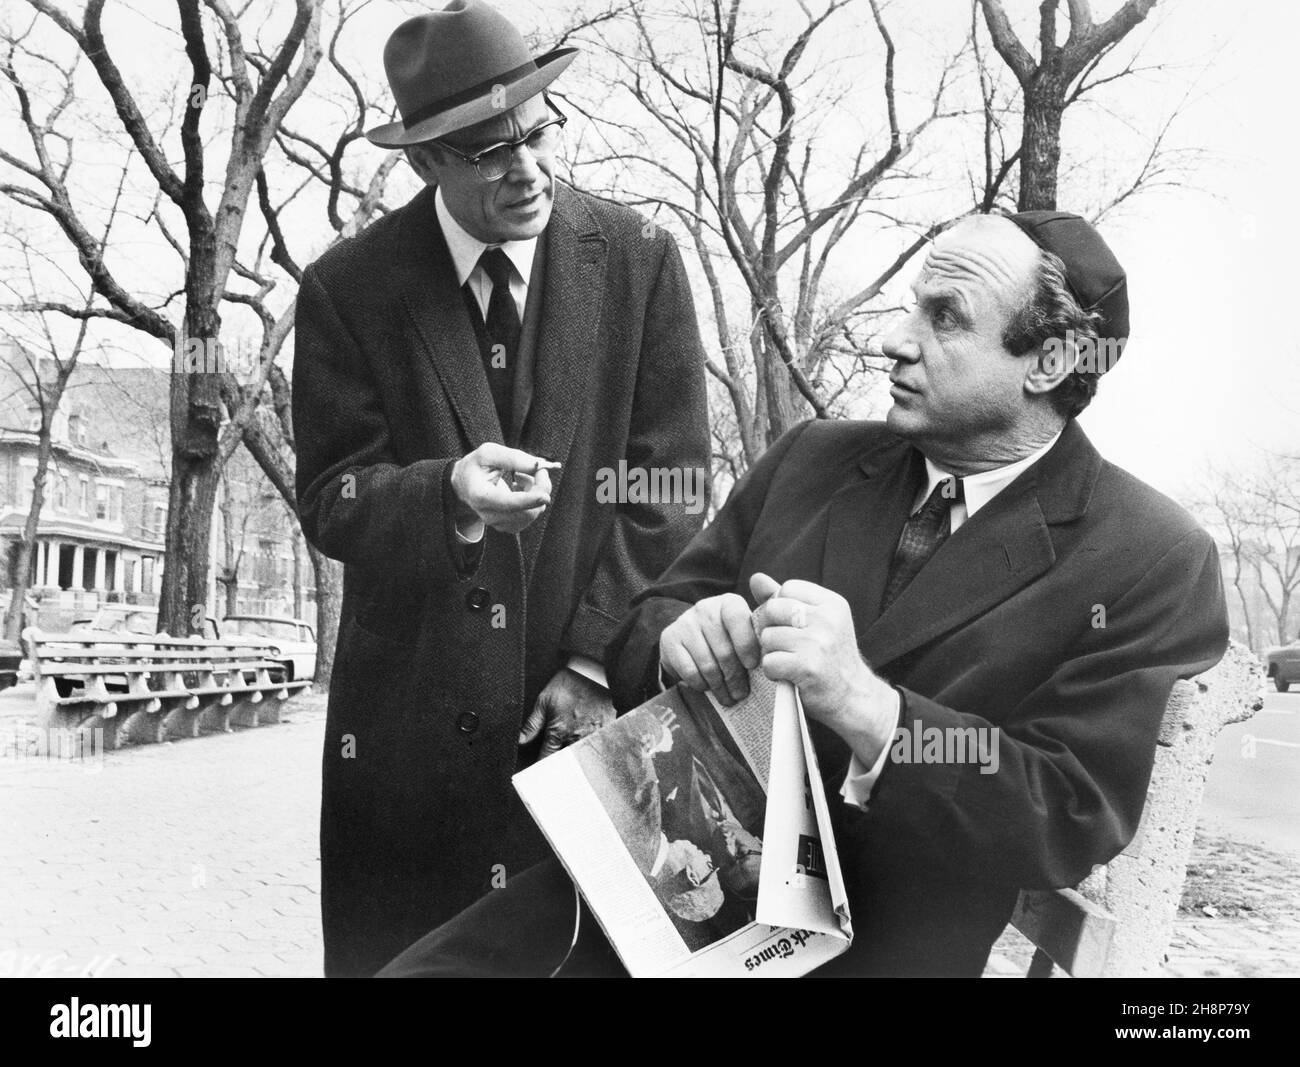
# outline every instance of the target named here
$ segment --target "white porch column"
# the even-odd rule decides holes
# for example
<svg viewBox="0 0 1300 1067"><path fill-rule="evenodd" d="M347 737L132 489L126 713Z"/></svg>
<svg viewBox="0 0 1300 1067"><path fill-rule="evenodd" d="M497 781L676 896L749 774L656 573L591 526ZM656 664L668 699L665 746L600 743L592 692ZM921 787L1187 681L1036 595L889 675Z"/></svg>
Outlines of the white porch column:
<svg viewBox="0 0 1300 1067"><path fill-rule="evenodd" d="M74 547L71 589L76 590L81 590L85 588L84 583L84 546L79 544Z"/></svg>
<svg viewBox="0 0 1300 1067"><path fill-rule="evenodd" d="M59 564L61 553L61 546L59 542L52 540L46 544L46 560L45 585L57 590L59 581Z"/></svg>
<svg viewBox="0 0 1300 1067"><path fill-rule="evenodd" d="M44 582L44 578L46 573L45 556L45 542L37 541L35 545L34 572L33 586L41 586Z"/></svg>
<svg viewBox="0 0 1300 1067"><path fill-rule="evenodd" d="M106 550L102 548L91 549L95 553L94 582L94 589L101 592L106 590Z"/></svg>
<svg viewBox="0 0 1300 1067"><path fill-rule="evenodd" d="M120 549L114 557L114 571L113 588L124 596L126 591L124 582L125 576L125 562Z"/></svg>

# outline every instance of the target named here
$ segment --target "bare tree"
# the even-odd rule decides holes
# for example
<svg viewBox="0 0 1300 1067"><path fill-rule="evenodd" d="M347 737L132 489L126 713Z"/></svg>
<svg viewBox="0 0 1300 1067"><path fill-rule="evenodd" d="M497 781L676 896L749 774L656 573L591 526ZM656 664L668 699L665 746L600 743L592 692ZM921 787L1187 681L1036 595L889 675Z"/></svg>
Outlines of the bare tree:
<svg viewBox="0 0 1300 1067"><path fill-rule="evenodd" d="M1110 18L1099 24L1093 21L1089 0L1068 0L1069 32L1064 44L1057 41L1057 17L1060 0L1042 0L1039 6L1038 62L1014 32L1001 0L979 0L994 47L1014 74L1023 92L1022 135L1015 154L1020 174L1018 210L1055 210L1061 151L1061 124L1065 110L1091 86L1121 75L1088 81L1104 58L1135 27L1145 19L1157 0L1127 0ZM996 172L989 167L990 183Z"/></svg>
<svg viewBox="0 0 1300 1067"><path fill-rule="evenodd" d="M175 0L180 36L189 69L178 132L181 166L178 172L165 143L172 126L156 131L114 59L102 24L106 0L88 0L80 21L48 0L27 0L34 12L64 33L76 49L72 61L39 52L29 40L37 19L24 32L7 34L5 68L33 154L28 159L0 148L0 159L35 184L3 186L14 202L47 213L78 254L98 301L84 308L50 304L46 308L80 319L111 318L156 339L178 356L196 341L206 353L219 349L221 306L236 259L250 197L275 134L313 76L322 51L320 32L322 0L295 0L294 18L269 56L258 46L247 48L238 14L223 0ZM75 166L74 137L62 131L76 93L76 66L82 57L89 62L112 107L119 129L139 156L157 192L158 208L150 218L180 257L184 271L176 294L184 304L179 327L158 307L126 287L93 240L68 184ZM238 440L248 419L238 408L223 411L223 400L250 403L261 390L232 392L210 365L194 368L174 358L170 402L171 482L159 627L174 634L188 629L192 607L207 600L210 531L225 437ZM219 81L232 96L219 203L209 205L207 183L214 152L201 127L214 79L213 51L217 52ZM59 72L64 87L56 103L39 118L17 61L18 55ZM176 236L166 218L174 210L183 222L185 239ZM211 34L204 24L203 10L213 18Z"/></svg>
<svg viewBox="0 0 1300 1067"><path fill-rule="evenodd" d="M78 317L74 338L66 348L60 344L50 320L51 313L37 294L48 290L48 281L38 281L33 265L34 251L26 240L21 240L25 270L26 284L20 291L7 284L16 300L4 308L12 315L16 313L35 320L38 343L31 347L21 343L14 346L19 354L18 379L38 414L36 466L33 479L31 500L15 559L15 578L2 630L6 640L16 642L23 625L24 607L30 584L32 566L54 443L54 425L66 392L86 344L91 318L85 315ZM95 246L101 256L107 247L122 194L128 168L124 164L103 232ZM88 287L78 305L84 312L94 305L94 293ZM72 288L76 286L64 276Z"/></svg>
<svg viewBox="0 0 1300 1067"><path fill-rule="evenodd" d="M1258 652L1270 641L1285 642L1295 636L1297 609L1300 604L1300 459L1272 455L1251 470L1210 471L1192 507L1232 557L1231 581L1242 607L1248 643ZM1256 608L1267 607L1267 628L1263 633L1257 625Z"/></svg>
<svg viewBox="0 0 1300 1067"><path fill-rule="evenodd" d="M849 395L853 379L882 366L865 358L869 304L934 229L915 226L908 250L868 283L845 293L826 284L833 257L860 218L883 211L871 202L890 179L899 176L921 133L942 116L946 83L960 54L949 59L937 79L928 113L909 126L899 120L894 82L896 49L878 3L870 0L870 28L884 54L879 100L885 135L850 147L851 161L838 185L826 186L836 156L818 139L819 125L844 96L810 58L810 45L852 30L845 0L830 0L816 10L802 3L803 21L787 42L769 43L757 23L742 24L740 4L715 2L702 8L683 2L668 8L637 4L593 34L601 52L614 58L616 70L590 107L570 101L592 119L602 143L580 147L574 168L589 189L669 214L684 231L703 277L716 333L716 356L706 367L725 392L731 410L726 417L740 443L739 464L722 450L722 467L744 470L778 436L808 413L828 418ZM619 90L628 94L645 121L612 120L601 103ZM736 290L743 294L745 312L737 312Z"/></svg>

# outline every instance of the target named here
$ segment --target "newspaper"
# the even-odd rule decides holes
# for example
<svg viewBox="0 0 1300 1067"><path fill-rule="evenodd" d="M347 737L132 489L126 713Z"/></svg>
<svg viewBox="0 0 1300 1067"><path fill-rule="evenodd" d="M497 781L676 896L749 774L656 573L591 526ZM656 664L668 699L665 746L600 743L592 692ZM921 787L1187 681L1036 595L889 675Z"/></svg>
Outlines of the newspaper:
<svg viewBox="0 0 1300 1067"><path fill-rule="evenodd" d="M592 735L515 775L514 786L578 887L630 974L635 977L792 977L806 973L848 950L852 937L851 920L822 781L797 692L787 683L773 683L757 670L750 675L751 696L731 709L685 687L674 687Z"/></svg>

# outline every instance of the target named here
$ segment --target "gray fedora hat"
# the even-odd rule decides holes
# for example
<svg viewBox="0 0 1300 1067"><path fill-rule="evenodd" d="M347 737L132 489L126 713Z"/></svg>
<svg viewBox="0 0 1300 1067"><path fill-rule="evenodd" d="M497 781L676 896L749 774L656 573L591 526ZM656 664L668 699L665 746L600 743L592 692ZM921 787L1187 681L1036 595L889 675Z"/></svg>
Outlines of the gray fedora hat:
<svg viewBox="0 0 1300 1067"><path fill-rule="evenodd" d="M510 109L542 91L571 63L578 50L564 47L534 59L515 25L482 0L453 0L445 9L411 18L400 25L388 39L384 52L385 69L401 118L366 131L366 138L380 147L399 148L435 139L478 123Z"/></svg>

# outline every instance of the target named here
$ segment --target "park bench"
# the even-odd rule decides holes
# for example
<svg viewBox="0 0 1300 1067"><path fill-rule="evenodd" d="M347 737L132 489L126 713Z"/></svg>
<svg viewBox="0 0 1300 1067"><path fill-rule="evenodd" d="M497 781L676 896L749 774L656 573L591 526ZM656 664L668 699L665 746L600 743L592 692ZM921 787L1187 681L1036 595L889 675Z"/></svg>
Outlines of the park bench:
<svg viewBox="0 0 1300 1067"><path fill-rule="evenodd" d="M1165 710L1144 811L1134 838L1121 854L1073 889L1022 891L1010 923L1036 946L1028 977L1051 977L1056 969L1075 977L1156 977L1162 973L1194 839L1199 809L1218 734L1224 726L1250 718L1261 707L1265 676L1259 659L1243 646L1234 641L1218 666L1191 680L1176 682Z"/></svg>
<svg viewBox="0 0 1300 1067"><path fill-rule="evenodd" d="M270 645L246 641L224 641L156 635L118 635L48 634L31 627L24 632L36 681L38 724L45 729L82 732L103 729L103 748L116 749L125 741L156 743L170 737L197 737L202 730L229 732L233 725L250 726L279 721L279 704L312 683L306 680L288 681L283 665L268 658Z"/></svg>

